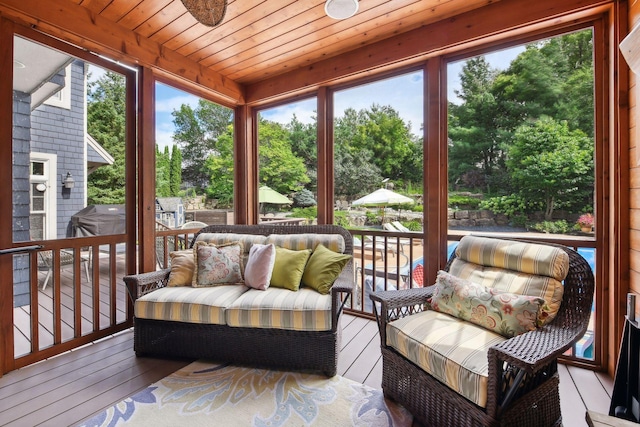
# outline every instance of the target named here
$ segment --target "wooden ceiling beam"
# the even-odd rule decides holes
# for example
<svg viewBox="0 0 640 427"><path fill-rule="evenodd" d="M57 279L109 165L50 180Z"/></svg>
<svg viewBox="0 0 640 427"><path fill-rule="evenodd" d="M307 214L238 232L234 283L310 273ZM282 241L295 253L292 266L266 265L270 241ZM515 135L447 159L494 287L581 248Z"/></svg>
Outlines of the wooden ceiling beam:
<svg viewBox="0 0 640 427"><path fill-rule="evenodd" d="M493 37L497 40L502 34L529 31L530 26L554 19L554 24L571 23L582 16L593 13L594 8L607 7L612 3L608 0L540 0L533 2L526 0L515 1L499 2L392 37L279 75L246 85L245 99L248 104L256 104L325 85L376 70L387 69L391 66L407 65L421 61L437 53L443 53L464 45L469 47L471 43L485 43Z"/></svg>
<svg viewBox="0 0 640 427"><path fill-rule="evenodd" d="M10 0L1 0L0 5L0 14L26 24L36 29L86 49L132 65L143 65L153 69L159 69L181 79L186 79L212 92L235 105L244 103L244 90L243 86L171 50L165 48L157 42L141 36L85 8L68 1Z"/></svg>

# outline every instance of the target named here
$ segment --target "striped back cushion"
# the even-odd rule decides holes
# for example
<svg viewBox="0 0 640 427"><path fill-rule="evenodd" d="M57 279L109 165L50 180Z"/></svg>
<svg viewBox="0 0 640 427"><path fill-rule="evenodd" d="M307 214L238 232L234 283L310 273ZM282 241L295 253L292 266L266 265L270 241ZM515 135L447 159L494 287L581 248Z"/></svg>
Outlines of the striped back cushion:
<svg viewBox="0 0 640 427"><path fill-rule="evenodd" d="M469 322L464 322L452 316L432 310L422 312L404 317L389 323L386 332L388 345L453 390L479 406L485 407L487 400L488 362L487 352L490 347L505 341L505 337Z"/></svg>
<svg viewBox="0 0 640 427"><path fill-rule="evenodd" d="M456 258L483 266L500 268L534 275L551 277L559 281L565 280L569 266L569 259L567 253L559 248L546 245L511 241L473 236L464 236L456 249Z"/></svg>
<svg viewBox="0 0 640 427"><path fill-rule="evenodd" d="M300 250L309 249L314 250L318 244L322 244L327 248L338 253L344 253L345 249L345 242L343 236L339 234L322 234L304 233L302 234L273 234L268 236L266 240L266 244L272 243L276 246L292 250Z"/></svg>
<svg viewBox="0 0 640 427"><path fill-rule="evenodd" d="M452 263L449 269L451 274L479 285L505 292L542 298L544 302L538 315L537 325L541 326L552 320L556 315L562 302L564 288L561 280L565 278L568 270L568 255L562 250L558 248L541 245L529 245L520 243L511 250L508 245L496 246L496 239L489 239L467 236L473 238L463 244L462 240L456 252L457 257ZM489 241L489 247L482 247L482 241ZM532 255L541 254L541 261L536 260ZM524 259L518 259L517 254L522 254ZM542 273L548 274L532 274L531 271ZM532 249L521 245L532 246Z"/></svg>

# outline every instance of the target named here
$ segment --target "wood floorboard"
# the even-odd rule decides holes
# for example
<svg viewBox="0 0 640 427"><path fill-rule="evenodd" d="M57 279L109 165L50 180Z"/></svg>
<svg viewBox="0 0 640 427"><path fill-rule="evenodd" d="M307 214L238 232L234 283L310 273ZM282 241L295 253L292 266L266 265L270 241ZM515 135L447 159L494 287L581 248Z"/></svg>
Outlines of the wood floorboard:
<svg viewBox="0 0 640 427"><path fill-rule="evenodd" d="M55 426L76 425L107 407L128 397L190 362L136 357L133 351L133 332L129 329L72 351L9 373L0 379L0 425L17 426L34 426L38 425ZM375 388L380 388L382 373L379 336L375 322L346 314L342 320L343 334L342 350L339 357L338 374ZM561 406L564 427L586 427L585 414L587 409L603 413L608 411L613 382L608 375L559 364Z"/></svg>
<svg viewBox="0 0 640 427"><path fill-rule="evenodd" d="M376 389L381 389L382 379L382 357L380 356L375 365L365 380L364 384Z"/></svg>
<svg viewBox="0 0 640 427"><path fill-rule="evenodd" d="M582 399L566 366L560 364L558 367L560 382L559 386L561 411L563 418L563 427L586 427L587 425L584 416L586 408Z"/></svg>
<svg viewBox="0 0 640 427"><path fill-rule="evenodd" d="M571 366L567 368L578 390L584 390L589 392L582 393L581 396L586 407L600 413L608 413L610 401L610 396L597 378L594 372Z"/></svg>
<svg viewBox="0 0 640 427"><path fill-rule="evenodd" d="M183 367L188 363L177 361L161 361L154 364L148 362L146 371L135 377L130 378L110 390L100 390L101 394L99 399L91 399L82 403L81 405L47 420L47 424L54 425L75 425L92 416L102 411L106 405L106 407L110 406L122 400L124 395L129 396L160 380L170 374Z"/></svg>
<svg viewBox="0 0 640 427"><path fill-rule="evenodd" d="M364 384L366 380L375 366L377 362L381 357L380 342L379 335L375 334L363 350L361 354L348 369L343 376L358 382Z"/></svg>
<svg viewBox="0 0 640 427"><path fill-rule="evenodd" d="M361 329L360 333L343 348L338 359L338 373L343 376L356 360L357 358L361 356L363 351L373 338L377 338L378 334L377 326L374 322L370 321Z"/></svg>
<svg viewBox="0 0 640 427"><path fill-rule="evenodd" d="M613 392L614 382L612 377L607 374L600 372L596 372L596 375L598 379L602 385L605 389L610 399Z"/></svg>
<svg viewBox="0 0 640 427"><path fill-rule="evenodd" d="M131 361L130 352L120 351L101 358L97 358L90 362L85 358L82 366L75 367L73 376L68 375L69 365L56 370L49 375L39 375L31 381L26 381L23 390L4 397L0 403L0 418L9 419L13 413L29 412L31 404L28 399L38 398L38 405L47 405L49 401L55 402L56 398L53 392L61 392L69 390L69 386L93 377L97 374L103 375L102 370L111 370L110 376L122 370L123 365ZM131 350L131 346L124 346L121 350Z"/></svg>

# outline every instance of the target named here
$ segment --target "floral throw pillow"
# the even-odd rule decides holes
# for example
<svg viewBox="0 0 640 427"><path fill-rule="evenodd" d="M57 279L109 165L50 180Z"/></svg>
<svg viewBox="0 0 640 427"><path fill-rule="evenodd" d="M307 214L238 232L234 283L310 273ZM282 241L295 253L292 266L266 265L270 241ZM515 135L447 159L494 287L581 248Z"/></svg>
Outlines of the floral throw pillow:
<svg viewBox="0 0 640 427"><path fill-rule="evenodd" d="M241 269L241 255L244 251L241 242L233 242L222 245L206 244L208 243L200 241L195 243L193 250L195 261L195 268L192 285L194 287L205 287L222 285L227 284L243 284Z"/></svg>
<svg viewBox="0 0 640 427"><path fill-rule="evenodd" d="M542 298L497 291L454 276L441 270L437 277L435 289L430 301L431 305L434 310L454 316L463 320L471 322L509 338L536 329L539 309L544 302Z"/></svg>

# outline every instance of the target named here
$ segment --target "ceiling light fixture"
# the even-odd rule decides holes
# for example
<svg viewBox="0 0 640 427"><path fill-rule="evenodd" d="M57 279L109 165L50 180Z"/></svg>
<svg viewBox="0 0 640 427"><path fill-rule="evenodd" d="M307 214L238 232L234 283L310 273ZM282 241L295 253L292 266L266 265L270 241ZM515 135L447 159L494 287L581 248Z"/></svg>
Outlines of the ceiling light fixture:
<svg viewBox="0 0 640 427"><path fill-rule="evenodd" d="M359 6L358 0L327 0L325 4L325 11L328 16L334 19L340 20L349 18L357 13Z"/></svg>
<svg viewBox="0 0 640 427"><path fill-rule="evenodd" d="M187 10L196 20L204 25L212 27L216 26L222 22L226 12L227 0L181 0Z"/></svg>

